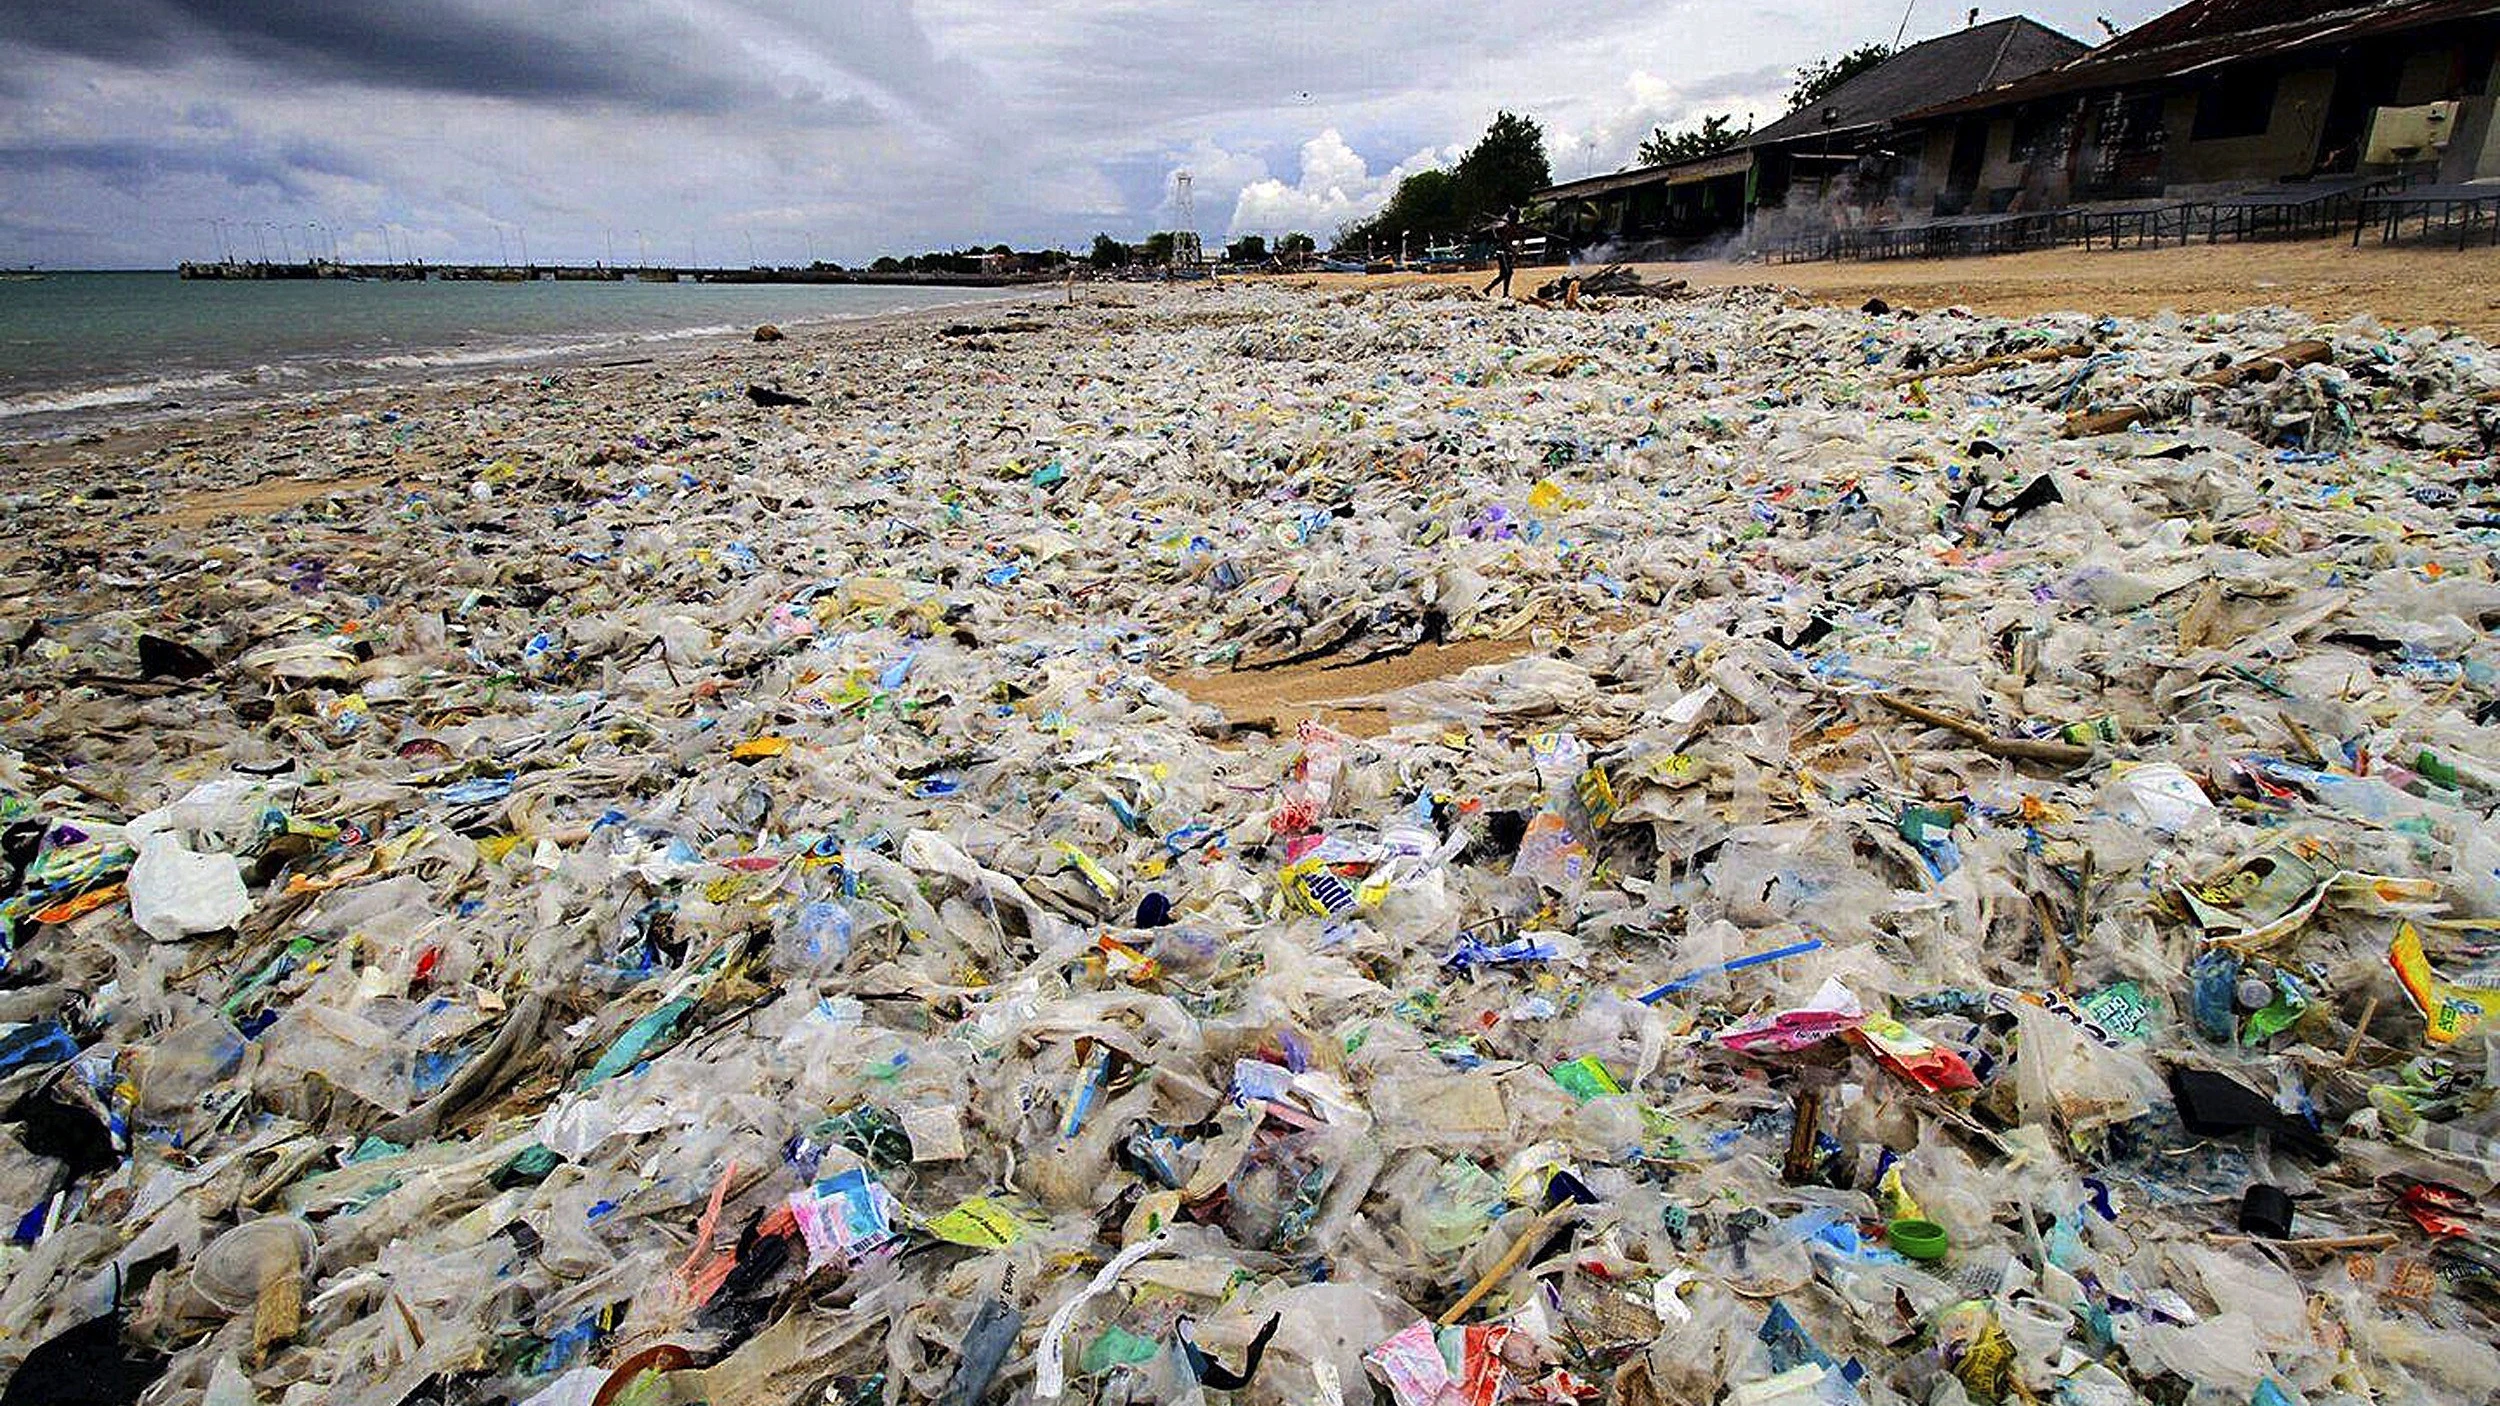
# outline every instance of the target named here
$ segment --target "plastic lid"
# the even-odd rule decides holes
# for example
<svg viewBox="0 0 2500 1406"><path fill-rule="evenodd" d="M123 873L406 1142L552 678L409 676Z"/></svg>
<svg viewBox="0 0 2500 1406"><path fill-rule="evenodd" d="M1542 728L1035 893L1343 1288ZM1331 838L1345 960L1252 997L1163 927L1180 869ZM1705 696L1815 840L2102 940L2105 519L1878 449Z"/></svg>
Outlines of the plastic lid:
<svg viewBox="0 0 2500 1406"><path fill-rule="evenodd" d="M1943 1227L1929 1220L1906 1218L1892 1221L1888 1229L1888 1238L1892 1248L1907 1258L1920 1261L1935 1261L1944 1258L1949 1246L1948 1236Z"/></svg>

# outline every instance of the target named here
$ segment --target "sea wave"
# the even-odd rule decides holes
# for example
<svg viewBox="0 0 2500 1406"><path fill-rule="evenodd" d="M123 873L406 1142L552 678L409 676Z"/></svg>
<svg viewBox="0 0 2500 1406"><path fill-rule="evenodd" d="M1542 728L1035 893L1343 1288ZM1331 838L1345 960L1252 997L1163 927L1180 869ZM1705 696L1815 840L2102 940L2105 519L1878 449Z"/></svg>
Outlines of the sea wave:
<svg viewBox="0 0 2500 1406"><path fill-rule="evenodd" d="M154 402L170 395L256 384L257 370L155 378L149 380L53 390L0 400L0 419L41 414L62 413Z"/></svg>
<svg viewBox="0 0 2500 1406"><path fill-rule="evenodd" d="M723 323L598 337L506 344L487 347L459 347L351 358L328 358L326 364L337 369L393 371L451 369L571 358L648 345L726 336L747 331L747 325Z"/></svg>
<svg viewBox="0 0 2500 1406"><path fill-rule="evenodd" d="M660 346L744 334L751 324L722 322L653 330L362 355L308 354L283 362L231 370L168 375L139 380L47 389L0 400L0 421L150 405L181 395L219 399L270 391L339 388L413 375L578 360ZM846 324L939 308L1017 299L985 291L962 298L802 316L785 320L785 327Z"/></svg>

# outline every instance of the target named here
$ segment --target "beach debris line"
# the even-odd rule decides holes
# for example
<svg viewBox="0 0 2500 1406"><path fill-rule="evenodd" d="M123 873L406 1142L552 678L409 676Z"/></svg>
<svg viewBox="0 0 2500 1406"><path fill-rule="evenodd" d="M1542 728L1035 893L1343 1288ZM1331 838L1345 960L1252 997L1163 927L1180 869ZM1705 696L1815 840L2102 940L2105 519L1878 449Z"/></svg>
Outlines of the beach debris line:
<svg viewBox="0 0 2500 1406"><path fill-rule="evenodd" d="M2196 387L2230 388L2250 382L2269 382L2287 371L2328 362L2334 349L2326 340L2301 339L2255 357L2213 369L2187 378ZM2067 438L2083 438L2127 430L2156 413L2145 405L2128 403L2093 412L2079 412L2069 418L2063 432Z"/></svg>
<svg viewBox="0 0 2500 1406"><path fill-rule="evenodd" d="M1670 300L1684 295L1690 287L1686 280L1674 279L1661 283L1648 283L1637 270L1622 264L1609 264L1593 274L1565 273L1540 286L1528 301L1550 304L1574 296L1614 296Z"/></svg>
<svg viewBox="0 0 2500 1406"><path fill-rule="evenodd" d="M205 421L166 452L26 468L8 509L41 566L0 580L10 706L0 736L1 1399L575 1406L661 1401L1475 1403L2449 1402L2500 1392L2494 1041L2500 1034L2500 610L2499 353L2472 338L2260 311L2191 320L1867 314L1756 289L1584 301L1571 318L1422 290L1315 296L1256 286L1166 293L1054 315L1052 338L942 338L926 322L722 342L621 375L569 366ZM260 515L148 519L131 502L247 484L302 461L363 475ZM1291 682L1290 659L1372 736L1285 707L1246 727L1191 695ZM2123 404L2154 431L2069 440L2068 415ZM808 417L758 415L749 389L831 386Z"/></svg>

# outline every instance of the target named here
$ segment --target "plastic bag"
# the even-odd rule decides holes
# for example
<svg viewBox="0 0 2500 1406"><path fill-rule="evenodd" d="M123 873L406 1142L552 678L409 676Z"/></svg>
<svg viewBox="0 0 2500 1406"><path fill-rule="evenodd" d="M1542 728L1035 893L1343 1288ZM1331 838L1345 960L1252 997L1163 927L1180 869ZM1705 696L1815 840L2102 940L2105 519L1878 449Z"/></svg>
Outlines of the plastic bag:
<svg viewBox="0 0 2500 1406"><path fill-rule="evenodd" d="M2147 1115L2165 1095L2162 1077L2141 1055L2097 1043L2074 1019L2027 1001L2015 1006L2020 1050L2015 1064L2017 1107L2024 1122L2053 1123L2077 1137L2111 1124L2126 1122Z"/></svg>
<svg viewBox="0 0 2500 1406"><path fill-rule="evenodd" d="M174 941L231 928L253 912L254 903L234 855L194 853L170 835L158 832L143 839L128 879L133 921L150 936L162 941Z"/></svg>

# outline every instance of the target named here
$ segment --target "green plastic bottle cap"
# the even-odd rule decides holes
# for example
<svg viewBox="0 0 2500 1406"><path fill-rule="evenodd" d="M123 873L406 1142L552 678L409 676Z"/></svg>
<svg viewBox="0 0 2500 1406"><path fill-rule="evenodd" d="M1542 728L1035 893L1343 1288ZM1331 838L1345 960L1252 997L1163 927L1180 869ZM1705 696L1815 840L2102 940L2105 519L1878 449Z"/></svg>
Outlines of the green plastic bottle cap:
<svg viewBox="0 0 2500 1406"><path fill-rule="evenodd" d="M1888 1238L1892 1248L1909 1259L1920 1261L1938 1261L1946 1255L1949 1244L1947 1234L1943 1227L1930 1220L1905 1218L1891 1221L1888 1232Z"/></svg>

